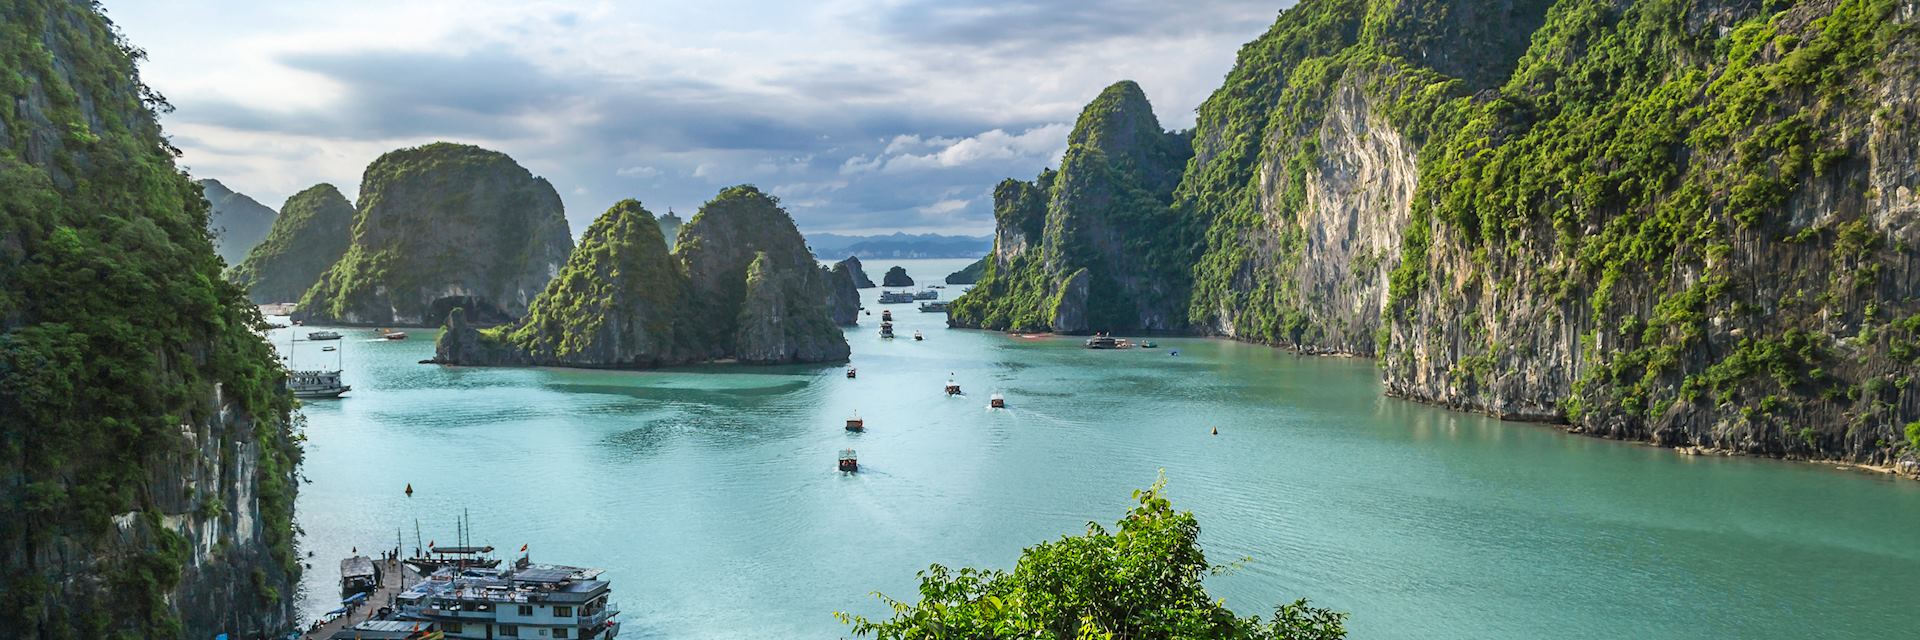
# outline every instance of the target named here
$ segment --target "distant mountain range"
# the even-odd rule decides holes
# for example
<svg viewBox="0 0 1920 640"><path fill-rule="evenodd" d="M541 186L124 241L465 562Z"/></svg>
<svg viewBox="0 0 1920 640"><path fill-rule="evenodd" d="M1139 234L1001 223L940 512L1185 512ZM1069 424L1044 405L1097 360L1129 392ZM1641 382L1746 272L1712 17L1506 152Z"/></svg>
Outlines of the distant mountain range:
<svg viewBox="0 0 1920 640"><path fill-rule="evenodd" d="M814 255L821 258L843 258L847 257L900 259L913 258L977 258L991 252L993 239L990 235L972 236L896 233L889 235L861 236L818 233L807 235L808 244Z"/></svg>

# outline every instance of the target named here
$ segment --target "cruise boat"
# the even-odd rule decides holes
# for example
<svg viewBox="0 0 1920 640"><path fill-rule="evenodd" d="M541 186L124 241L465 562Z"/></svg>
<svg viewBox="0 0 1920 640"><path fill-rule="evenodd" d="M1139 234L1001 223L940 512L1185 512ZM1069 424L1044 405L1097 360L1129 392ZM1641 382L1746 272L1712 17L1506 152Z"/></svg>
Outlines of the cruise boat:
<svg viewBox="0 0 1920 640"><path fill-rule="evenodd" d="M904 291L897 292L887 291L882 291L879 298L879 303L884 304L894 304L911 303L915 301L915 296L912 292Z"/></svg>
<svg viewBox="0 0 1920 640"><path fill-rule="evenodd" d="M1118 339L1105 334L1099 334L1087 339L1086 343L1086 348L1091 349L1125 349L1132 346L1126 339Z"/></svg>
<svg viewBox="0 0 1920 640"><path fill-rule="evenodd" d="M851 449L842 449L839 455L838 462L838 469L843 472L858 472L858 464L855 450Z"/></svg>
<svg viewBox="0 0 1920 640"><path fill-rule="evenodd" d="M342 339L342 334L334 331L326 330L312 331L307 334L308 341L319 341L338 340Z"/></svg>
<svg viewBox="0 0 1920 640"><path fill-rule="evenodd" d="M945 393L949 396L956 396L961 394L961 388L958 382L950 378L945 385Z"/></svg>
<svg viewBox="0 0 1920 640"><path fill-rule="evenodd" d="M921 331L915 330L913 337L915 341L921 341L925 339Z"/></svg>
<svg viewBox="0 0 1920 640"><path fill-rule="evenodd" d="M1003 395L997 392L990 395L989 406L990 408L999 409L1005 409L1005 399Z"/></svg>
<svg viewBox="0 0 1920 640"><path fill-rule="evenodd" d="M600 579L603 569L533 563L525 556L506 569L442 567L397 596L395 619L435 623L447 638L560 638L590 640L609 640L616 637L621 625L615 618L621 610L610 602L611 582Z"/></svg>
<svg viewBox="0 0 1920 640"><path fill-rule="evenodd" d="M882 322L879 332L881 338L886 339L891 339L895 337L892 324L891 322Z"/></svg>
<svg viewBox="0 0 1920 640"><path fill-rule="evenodd" d="M847 419L845 425L845 430L853 432L864 432L864 421L856 412L854 416Z"/></svg>
<svg viewBox="0 0 1920 640"><path fill-rule="evenodd" d="M341 383L341 371L307 370L307 371L290 371L287 387L296 398L337 398L351 390L351 386Z"/></svg>
<svg viewBox="0 0 1920 640"><path fill-rule="evenodd" d="M931 289L924 289L913 294L913 298L917 300L937 300L939 297L939 292Z"/></svg>
<svg viewBox="0 0 1920 640"><path fill-rule="evenodd" d="M921 312L936 312L943 313L948 311L949 307L949 303L944 301L934 301L930 302L923 302L918 305Z"/></svg>

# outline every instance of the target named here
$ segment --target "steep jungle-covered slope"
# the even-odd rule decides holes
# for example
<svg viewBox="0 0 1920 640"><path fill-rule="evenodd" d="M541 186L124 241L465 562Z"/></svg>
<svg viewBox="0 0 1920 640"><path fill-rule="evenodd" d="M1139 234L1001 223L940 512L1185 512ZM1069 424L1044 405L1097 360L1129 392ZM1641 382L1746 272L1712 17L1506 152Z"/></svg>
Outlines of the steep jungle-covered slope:
<svg viewBox="0 0 1920 640"><path fill-rule="evenodd" d="M352 239L346 254L302 297L295 317L316 322L364 325L438 325L452 307L466 308L468 321L498 325L518 319L565 262L572 245L560 198L546 179L534 176L505 154L469 145L442 142L385 153L368 166L363 176Z"/></svg>
<svg viewBox="0 0 1920 640"><path fill-rule="evenodd" d="M1182 325L1191 255L1185 226L1170 208L1172 193L1192 149L1186 135L1163 131L1139 85L1125 80L1106 88L1079 116L1059 171L1043 172L1034 182L1006 181L994 190L997 228L993 258L975 290L957 300L949 311L952 326L1066 332L1144 328L1170 328Z"/></svg>
<svg viewBox="0 0 1920 640"><path fill-rule="evenodd" d="M196 182L203 188L204 197L211 205L209 225L217 252L228 265L236 265L260 242L267 236L277 217L274 210L243 194L235 192L216 179L203 179Z"/></svg>
<svg viewBox="0 0 1920 640"><path fill-rule="evenodd" d="M679 248L670 254L654 217L635 200L620 202L594 222L559 274L533 303L527 317L516 324L484 330L469 325L463 309L452 314L436 346L436 361L447 364L568 366L595 368L644 368L728 359L757 364L844 361L849 351L831 308L830 272L816 265L788 215L774 199L747 185L725 189L684 227Z"/></svg>
<svg viewBox="0 0 1920 640"><path fill-rule="evenodd" d="M1793 457L1891 464L1920 446L1920 397L1910 387L1920 360L1920 303L1913 293L1920 173L1916 167L1920 46L1913 0L1452 2L1307 0L1283 13L1268 34L1244 47L1224 86L1200 108L1191 160L1172 203L1182 225L1199 231L1185 313L1189 329L1309 351L1378 356L1390 393L1511 417L1569 422L1575 430L1660 443ZM988 286L1033 214L1036 188L1004 184L997 200L1002 241L987 279L955 307L995 308L1000 299L1047 292L1024 281Z"/></svg>
<svg viewBox="0 0 1920 640"><path fill-rule="evenodd" d="M250 299L260 304L297 301L331 267L344 255L349 245L355 211L351 203L332 185L322 183L297 193L286 201L266 238L249 252L245 259L228 271L228 278L248 292Z"/></svg>
<svg viewBox="0 0 1920 640"><path fill-rule="evenodd" d="M208 230L209 210L200 187L178 169L153 113L165 103L141 83L135 67L141 51L124 41L91 3L59 0L0 1L0 568L0 636L31 638L209 638L220 632L242 637L279 634L291 626L293 590L299 570L293 551L294 467L300 455L289 428L291 403L275 355L254 331L264 327L241 290L226 282Z"/></svg>

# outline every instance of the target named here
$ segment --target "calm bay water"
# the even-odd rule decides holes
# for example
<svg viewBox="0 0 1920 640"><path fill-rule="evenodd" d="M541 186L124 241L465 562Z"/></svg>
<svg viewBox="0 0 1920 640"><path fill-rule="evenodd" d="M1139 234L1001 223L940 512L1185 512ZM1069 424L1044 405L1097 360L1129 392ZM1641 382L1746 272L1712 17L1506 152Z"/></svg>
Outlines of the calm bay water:
<svg viewBox="0 0 1920 640"><path fill-rule="evenodd" d="M388 549L401 529L410 549L417 517L424 538L450 545L460 510L471 510L475 540L509 551L527 543L536 561L606 567L630 638L833 638L847 635L832 612L882 613L872 590L912 600L916 572L931 563L1009 568L1022 547L1114 521L1163 468L1174 503L1198 515L1210 560L1241 565L1207 585L1243 616L1301 596L1350 613L1354 638L1888 638L1911 632L1919 616L1901 584L1920 572L1920 484L1814 465L1739 458L1695 458L1384 398L1372 361L1310 357L1218 340L1160 338L1161 350L1086 351L1072 338L1030 340L990 332L946 330L943 315L872 303L879 290L865 290L872 316L847 332L860 378L847 381L840 367L706 368L653 372L448 368L416 363L432 354L432 330L392 343L355 328L339 343L297 343L295 358L305 367L343 360L350 396L307 404L305 483L297 507L303 550L314 551L301 606L309 617L333 607L337 561L352 548ZM871 276L898 262L925 283L965 265L965 260L874 261ZM883 342L876 334L880 308L894 309L901 339ZM836 452L857 448L863 472L845 476L833 469ZM846 434L841 422L858 410L869 431ZM968 395L942 397L950 371ZM1009 410L984 408L992 391L1006 394Z"/></svg>

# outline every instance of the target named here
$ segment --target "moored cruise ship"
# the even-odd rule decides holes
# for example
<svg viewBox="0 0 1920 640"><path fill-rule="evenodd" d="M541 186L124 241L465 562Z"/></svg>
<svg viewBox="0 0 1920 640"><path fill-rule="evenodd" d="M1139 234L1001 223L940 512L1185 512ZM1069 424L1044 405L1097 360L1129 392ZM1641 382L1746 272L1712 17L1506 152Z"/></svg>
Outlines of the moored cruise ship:
<svg viewBox="0 0 1920 640"><path fill-rule="evenodd" d="M609 603L610 582L598 579L601 569L539 564L533 564L523 557L507 569L446 567L441 569L397 596L397 618L433 621L448 639L525 638L601 640L614 638L619 631L618 607Z"/></svg>

